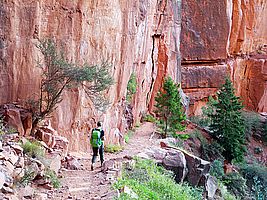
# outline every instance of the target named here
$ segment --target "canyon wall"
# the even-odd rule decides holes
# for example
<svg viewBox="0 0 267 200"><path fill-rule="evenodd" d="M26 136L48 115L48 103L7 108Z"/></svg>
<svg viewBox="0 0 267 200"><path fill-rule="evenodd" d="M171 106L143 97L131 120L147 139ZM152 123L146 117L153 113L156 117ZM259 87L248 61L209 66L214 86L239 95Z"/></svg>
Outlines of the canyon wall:
<svg viewBox="0 0 267 200"><path fill-rule="evenodd" d="M103 120L108 142L118 142L118 132L125 133L127 127L129 112L133 114L136 123L142 114L153 109L154 97L161 85L164 77L170 75L178 82L182 81L182 87L190 99L190 114L201 114L201 108L206 102L208 96L214 95L218 88L223 82L226 74L230 74L238 95L240 95L248 109L260 112L267 112L267 6L267 0L229 0L219 1L205 0L198 2L191 0L127 0L97 0L93 1L81 0L66 1L62 0L0 0L0 104L16 102L20 103L38 96L41 77L37 62L42 56L36 47L39 38L53 38L62 49L67 59L74 62L96 64L106 59L114 66L110 71L116 83L105 93L111 103L108 109L103 112L97 111L81 88L65 91L63 100L50 120L54 128L58 130L58 134L68 137L71 151L86 151L90 149L87 134L98 120ZM133 97L131 104L132 108L127 107L126 97L127 89L127 84L132 73L136 73L137 81L137 92Z"/></svg>
<svg viewBox="0 0 267 200"><path fill-rule="evenodd" d="M167 74L171 76L177 81L181 80L180 66L180 56L179 49L180 43L181 5L180 0L165 0L161 1L151 0L98 0L94 1L82 0L74 0L70 1L62 0L11 0L0 0L0 104L14 102L20 103L26 100L38 96L41 77L37 62L42 56L35 45L38 44L38 39L51 38L62 48L67 59L74 62L96 64L106 59L113 65L111 73L116 83L105 93L111 103L109 108L104 112L100 112L94 109L91 102L81 88L72 89L64 93L63 100L50 120L53 127L58 130L58 134L67 137L70 142L70 151L86 151L90 149L87 136L89 131L98 120L102 120L106 134L107 142L116 142L118 135L118 130L124 134L127 122L126 100L127 84L132 72L137 75L137 93L133 96L132 109L134 120L140 119L141 114L152 108L153 98L160 87L163 79Z"/></svg>
<svg viewBox="0 0 267 200"><path fill-rule="evenodd" d="M218 87L223 83L225 75L229 74L233 82L236 89L236 94L241 97L247 109L262 112L267 112L267 47L267 0L234 0L220 1L204 0L197 3L192 0L184 0L182 3L182 19L181 42L182 70L182 86L185 92L191 99L190 114L201 114L201 108L205 103L209 95L214 95Z"/></svg>

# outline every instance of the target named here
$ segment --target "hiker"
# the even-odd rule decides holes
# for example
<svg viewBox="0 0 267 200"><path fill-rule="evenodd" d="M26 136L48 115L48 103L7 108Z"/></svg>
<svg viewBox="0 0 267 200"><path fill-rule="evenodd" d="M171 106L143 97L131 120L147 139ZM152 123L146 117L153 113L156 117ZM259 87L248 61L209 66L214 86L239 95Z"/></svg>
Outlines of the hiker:
<svg viewBox="0 0 267 200"><path fill-rule="evenodd" d="M94 166L96 159L98 155L98 150L100 155L101 167L102 167L104 160L104 131L102 130L102 126L101 122L97 122L97 128L93 128L91 136L90 141L93 151L93 155L92 159L91 170L94 170Z"/></svg>

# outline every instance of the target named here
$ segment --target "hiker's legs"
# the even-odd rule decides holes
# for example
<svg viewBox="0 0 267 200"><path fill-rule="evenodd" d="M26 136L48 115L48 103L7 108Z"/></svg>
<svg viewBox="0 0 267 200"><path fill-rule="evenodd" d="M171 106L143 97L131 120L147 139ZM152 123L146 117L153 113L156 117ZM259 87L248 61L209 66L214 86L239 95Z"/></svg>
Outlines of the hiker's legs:
<svg viewBox="0 0 267 200"><path fill-rule="evenodd" d="M96 159L98 155L98 148L97 147L93 147L93 154L91 168L93 171L94 164L96 161Z"/></svg>
<svg viewBox="0 0 267 200"><path fill-rule="evenodd" d="M104 161L104 145L101 145L99 149L100 159L101 163L101 167Z"/></svg>

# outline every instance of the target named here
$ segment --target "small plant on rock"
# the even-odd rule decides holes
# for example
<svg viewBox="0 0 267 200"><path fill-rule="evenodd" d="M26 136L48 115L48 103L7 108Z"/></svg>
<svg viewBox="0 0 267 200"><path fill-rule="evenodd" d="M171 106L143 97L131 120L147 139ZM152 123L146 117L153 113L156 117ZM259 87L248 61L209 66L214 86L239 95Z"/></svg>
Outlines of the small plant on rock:
<svg viewBox="0 0 267 200"><path fill-rule="evenodd" d="M35 158L44 157L44 150L37 141L31 142L27 140L24 144L21 144L22 149L23 147L23 152L30 157Z"/></svg>
<svg viewBox="0 0 267 200"><path fill-rule="evenodd" d="M119 152L123 150L123 147L119 145L109 144L104 147L105 152L110 153L115 153Z"/></svg>
<svg viewBox="0 0 267 200"><path fill-rule="evenodd" d="M51 169L46 169L44 176L45 178L49 179L54 188L59 188L60 186L61 185L59 180L57 176L54 171L50 170Z"/></svg>
<svg viewBox="0 0 267 200"><path fill-rule="evenodd" d="M137 81L136 74L134 73L132 73L128 82L127 87L127 91L126 100L129 102L133 101L132 100L133 95L137 92Z"/></svg>

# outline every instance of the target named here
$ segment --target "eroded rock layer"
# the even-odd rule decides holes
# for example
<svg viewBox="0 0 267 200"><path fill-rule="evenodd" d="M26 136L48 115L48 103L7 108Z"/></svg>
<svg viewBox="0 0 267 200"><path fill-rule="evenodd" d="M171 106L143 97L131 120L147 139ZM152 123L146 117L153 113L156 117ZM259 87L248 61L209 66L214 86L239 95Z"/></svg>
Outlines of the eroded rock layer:
<svg viewBox="0 0 267 200"><path fill-rule="evenodd" d="M180 77L179 67L180 57L179 53L180 21L180 1L165 0L161 1L151 0L100 0L94 1L78 0L70 1L60 0L56 1L50 0L15 0L11 1L0 0L0 83L0 104L14 102L22 102L37 96L40 84L40 70L37 66L37 62L41 55L35 46L38 42L38 38L53 38L63 49L66 56L69 60L82 63L87 62L94 64L98 63L105 59L109 60L113 65L112 74L116 83L106 93L112 106L103 114L96 111L82 89L78 88L64 93L64 98L51 119L53 128L57 129L59 134L67 137L70 142L70 150L85 151L89 149L89 144L87 136L89 131L97 120L103 120L106 133L107 142L115 141L118 131L124 133L127 120L126 96L128 79L133 71L137 76L137 93L133 96L132 109L134 120L140 118L141 114L152 108L154 95L160 87L164 77L168 74L179 81Z"/></svg>
<svg viewBox="0 0 267 200"><path fill-rule="evenodd" d="M237 95L241 96L247 109L262 112L267 112L267 84L266 80L267 60L267 1L263 0L248 0L250 1L238 0L219 1L205 0L197 3L191 0L182 1L182 20L181 43L182 67L182 82L186 93L191 99L190 114L201 114L201 108L207 100L207 97L215 94L217 88L223 81L224 75L229 74L232 79L237 90Z"/></svg>

